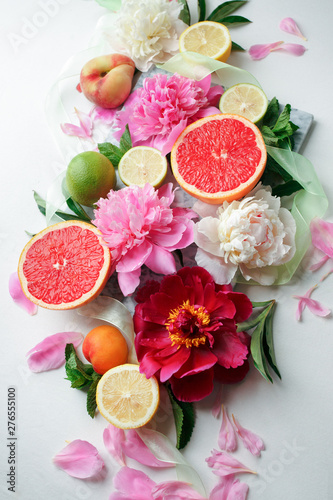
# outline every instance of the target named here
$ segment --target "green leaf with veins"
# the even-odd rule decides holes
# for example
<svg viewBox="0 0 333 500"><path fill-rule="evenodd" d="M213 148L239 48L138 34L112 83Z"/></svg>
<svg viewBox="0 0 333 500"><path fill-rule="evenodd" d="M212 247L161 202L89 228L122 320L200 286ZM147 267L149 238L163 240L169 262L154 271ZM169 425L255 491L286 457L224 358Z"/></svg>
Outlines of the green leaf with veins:
<svg viewBox="0 0 333 500"><path fill-rule="evenodd" d="M183 449L190 440L195 424L195 417L194 408L192 403L183 402L178 400L174 395L170 387L167 387L173 411L175 422L177 437L177 449Z"/></svg>
<svg viewBox="0 0 333 500"><path fill-rule="evenodd" d="M207 18L207 20L213 21L217 21L228 16L245 4L248 2L246 1L239 1L231 0L233 1L228 1L221 4L216 8L212 11L212 12Z"/></svg>

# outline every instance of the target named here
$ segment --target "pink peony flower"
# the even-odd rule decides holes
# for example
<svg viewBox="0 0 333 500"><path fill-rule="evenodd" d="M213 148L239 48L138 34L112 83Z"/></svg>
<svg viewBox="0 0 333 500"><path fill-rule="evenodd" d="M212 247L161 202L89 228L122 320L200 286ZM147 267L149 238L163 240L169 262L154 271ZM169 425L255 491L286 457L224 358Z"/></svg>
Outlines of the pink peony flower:
<svg viewBox="0 0 333 500"><path fill-rule="evenodd" d="M147 184L142 188L137 186L130 186L117 191L111 190L107 198L98 201L93 222L102 233L104 240L109 247L118 275L119 286L125 296L133 293L139 283L141 272L141 267L143 263L155 273L168 274L176 271L175 261L171 252L177 249L185 248L193 242L193 224L191 219L197 215L191 210L184 208L171 208L170 206L174 199L174 193L171 182L156 190L151 185Z"/></svg>
<svg viewBox="0 0 333 500"><path fill-rule="evenodd" d="M165 277L162 281L158 292L154 293L144 302L137 304L134 315L135 345L141 371L148 377L156 375L162 383L169 380L176 398L183 401L197 401L212 393L215 367L220 367L228 373L232 382L232 371L239 378L238 369L247 364L248 350L248 335L243 332L237 333L237 323L246 320L252 313L252 304L246 295L217 288L211 275L201 267L184 267L177 274ZM243 377L248 372L245 368Z"/></svg>
<svg viewBox="0 0 333 500"><path fill-rule="evenodd" d="M223 91L221 85L210 88L211 80L210 74L199 82L176 74L169 76L159 73L151 78L146 78L143 83L143 87L134 91L127 100L124 107L117 115L115 125L120 128L114 133L114 137L119 140L127 124L128 124L134 146L143 145L154 147L158 149L164 154L170 152L173 145L179 135L187 125L199 118L221 112L216 106Z"/></svg>

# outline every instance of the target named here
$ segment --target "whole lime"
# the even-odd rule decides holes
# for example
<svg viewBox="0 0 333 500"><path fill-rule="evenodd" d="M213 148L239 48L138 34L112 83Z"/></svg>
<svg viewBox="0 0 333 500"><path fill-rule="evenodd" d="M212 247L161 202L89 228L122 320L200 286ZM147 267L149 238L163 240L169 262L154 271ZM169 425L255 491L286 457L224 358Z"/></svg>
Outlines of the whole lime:
<svg viewBox="0 0 333 500"><path fill-rule="evenodd" d="M114 168L110 160L105 156L100 153L93 151L86 151L75 156L70 162L67 168L66 175L66 182L69 193L75 201L85 206L92 206L101 198L105 198L111 189L114 189L116 185L116 176Z"/></svg>

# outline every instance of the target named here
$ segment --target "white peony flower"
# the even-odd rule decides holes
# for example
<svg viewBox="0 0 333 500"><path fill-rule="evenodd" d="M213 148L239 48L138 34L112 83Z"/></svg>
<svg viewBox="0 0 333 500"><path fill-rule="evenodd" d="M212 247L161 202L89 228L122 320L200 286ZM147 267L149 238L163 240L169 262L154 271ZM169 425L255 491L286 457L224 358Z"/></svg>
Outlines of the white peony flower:
<svg viewBox="0 0 333 500"><path fill-rule="evenodd" d="M134 61L136 66L140 71L145 72L155 63L164 63L172 56L179 52L179 48L178 39L180 35L188 26L182 21L177 19L183 7L177 0L124 0L118 14L115 31L111 45L120 52L125 53Z"/></svg>
<svg viewBox="0 0 333 500"><path fill-rule="evenodd" d="M223 284L230 283L238 268L246 280L252 279L263 285L270 285L274 283L278 271L276 267L288 262L293 256L295 252L295 240L296 226L295 221L290 212L280 206L280 198L272 196L270 188L259 185L246 197L239 201L225 202L217 209L213 205L209 208L199 201L192 207L200 215L204 216L195 226L195 242L199 248L196 255L197 264L207 269L212 275L217 283ZM207 215L207 209L215 216Z"/></svg>

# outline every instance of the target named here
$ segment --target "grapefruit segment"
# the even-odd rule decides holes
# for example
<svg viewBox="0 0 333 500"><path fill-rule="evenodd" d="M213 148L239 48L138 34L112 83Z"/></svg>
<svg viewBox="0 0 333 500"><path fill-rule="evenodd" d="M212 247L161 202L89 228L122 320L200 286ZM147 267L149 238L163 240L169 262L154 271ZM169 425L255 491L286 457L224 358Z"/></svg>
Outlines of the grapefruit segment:
<svg viewBox="0 0 333 500"><path fill-rule="evenodd" d="M72 221L67 221L50 226L37 234L29 241L23 250L19 260L18 273L23 292L32 302L49 309L72 309L83 305L95 298L104 287L108 279L111 263L110 251L101 238L101 232L89 223Z"/></svg>
<svg viewBox="0 0 333 500"><path fill-rule="evenodd" d="M175 178L182 188L193 196L207 203L217 204L242 198L257 184L265 168L267 156L265 145L259 129L249 120L238 115L230 114L219 114L200 119L188 126L180 135L174 145L171 154L171 165Z"/></svg>

